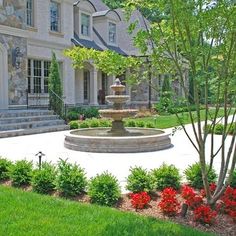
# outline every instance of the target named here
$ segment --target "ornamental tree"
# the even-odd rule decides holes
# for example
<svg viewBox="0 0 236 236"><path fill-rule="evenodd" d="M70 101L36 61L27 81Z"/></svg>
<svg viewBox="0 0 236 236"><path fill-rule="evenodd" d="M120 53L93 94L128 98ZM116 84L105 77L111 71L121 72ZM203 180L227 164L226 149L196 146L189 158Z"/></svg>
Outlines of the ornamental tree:
<svg viewBox="0 0 236 236"><path fill-rule="evenodd" d="M154 11L160 12L158 19L151 24L148 28L139 30L134 41L136 46L139 47L143 54L150 53L150 48L146 45L151 45L151 53L150 58L153 66L159 70L159 73L169 73L179 80L184 93L191 122L192 135L182 122L178 114L176 114L185 133L198 154L201 167L202 176L208 204L214 205L225 191L226 187L230 184L236 161L236 144L235 140L236 134L235 111L236 81L236 7L234 1L224 0L154 0L127 0L126 3L127 12L130 13L136 9L142 10L148 8ZM221 163L217 185L214 193L211 193L207 176L207 162L210 161L210 169L213 165L217 155L220 159ZM207 132L203 132L203 127L209 125L214 129L218 122L217 116L221 107L223 108L223 116L222 120L224 128L220 144L216 145L214 135ZM191 89L192 93L189 92L189 83L186 83L186 68L191 79ZM192 113L190 101L194 103L196 107L196 116ZM227 126L234 127L234 131L230 137ZM210 143L210 152L206 152L206 145L207 139ZM204 119L200 110L204 106ZM215 108L214 115L211 111L211 106Z"/></svg>
<svg viewBox="0 0 236 236"><path fill-rule="evenodd" d="M65 50L64 53L67 57L71 58L73 62L73 66L80 69L84 67L84 62L89 61L87 62L92 62L96 68L100 70L109 75L114 75L116 76L121 75L128 70L132 68L132 76L136 75L139 72L142 61L141 59L129 56L127 57L110 50L99 51L97 50L80 47L73 47L73 48Z"/></svg>
<svg viewBox="0 0 236 236"><path fill-rule="evenodd" d="M62 115L63 105L61 100L63 92L62 86L62 82L60 76L59 69L59 65L54 52L52 54L52 59L50 67L49 78L49 105L51 109L55 112L60 115Z"/></svg>

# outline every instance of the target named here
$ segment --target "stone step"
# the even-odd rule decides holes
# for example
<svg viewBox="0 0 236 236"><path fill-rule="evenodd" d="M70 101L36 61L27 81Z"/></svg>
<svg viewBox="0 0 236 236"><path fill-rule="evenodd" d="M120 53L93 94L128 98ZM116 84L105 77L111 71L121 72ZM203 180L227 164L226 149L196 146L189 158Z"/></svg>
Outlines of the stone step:
<svg viewBox="0 0 236 236"><path fill-rule="evenodd" d="M65 122L63 120L59 120L59 119L57 120L36 121L24 122L20 123L6 124L0 126L0 131L14 130L21 129L32 129L40 127L49 126L56 126L63 125Z"/></svg>
<svg viewBox="0 0 236 236"><path fill-rule="evenodd" d="M19 123L28 122L48 120L48 121L51 120L55 120L60 118L56 115L39 115L41 116L37 115L39 116L28 116L16 117L0 118L0 125L8 124Z"/></svg>
<svg viewBox="0 0 236 236"><path fill-rule="evenodd" d="M53 115L53 111L45 110L0 110L0 118L4 118L19 117L36 116L42 116Z"/></svg>
<svg viewBox="0 0 236 236"><path fill-rule="evenodd" d="M56 126L47 126L35 128L29 129L22 129L12 130L4 131L0 131L0 138L14 137L17 136L33 134L37 134L41 133L52 132L60 131L69 130L69 126L67 125L58 125Z"/></svg>

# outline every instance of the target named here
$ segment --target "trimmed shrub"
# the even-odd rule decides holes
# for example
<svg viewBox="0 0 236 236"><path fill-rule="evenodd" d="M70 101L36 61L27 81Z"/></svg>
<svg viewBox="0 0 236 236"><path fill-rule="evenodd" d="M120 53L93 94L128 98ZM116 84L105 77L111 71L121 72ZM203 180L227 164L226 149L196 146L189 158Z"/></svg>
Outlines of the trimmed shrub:
<svg viewBox="0 0 236 236"><path fill-rule="evenodd" d="M145 127L148 128L155 128L155 125L152 123L148 122L148 124L147 122Z"/></svg>
<svg viewBox="0 0 236 236"><path fill-rule="evenodd" d="M84 192L87 185L87 181L85 175L84 169L83 169L79 166L75 164L68 163L67 160L60 160L58 166L57 186L57 188L61 193L63 195L67 197L71 197L75 196Z"/></svg>
<svg viewBox="0 0 236 236"><path fill-rule="evenodd" d="M136 124L137 127L145 127L145 123L142 121L137 121Z"/></svg>
<svg viewBox="0 0 236 236"><path fill-rule="evenodd" d="M209 134L210 133L212 133L212 128L210 124L207 124L207 125L203 127L203 131Z"/></svg>
<svg viewBox="0 0 236 236"><path fill-rule="evenodd" d="M79 127L78 121L73 121L69 122L70 129L78 129Z"/></svg>
<svg viewBox="0 0 236 236"><path fill-rule="evenodd" d="M82 128L89 128L89 123L86 121L84 121L80 123L79 127Z"/></svg>
<svg viewBox="0 0 236 236"><path fill-rule="evenodd" d="M79 117L78 112L71 110L73 111L69 111L67 115L67 120L72 121L78 120Z"/></svg>
<svg viewBox="0 0 236 236"><path fill-rule="evenodd" d="M44 162L41 167L41 169L34 170L32 180L32 186L34 191L39 193L46 194L50 193L51 192L55 189L56 169L55 166L49 163Z"/></svg>
<svg viewBox="0 0 236 236"><path fill-rule="evenodd" d="M89 124L90 122L90 127L94 128L99 127L99 121L97 119L94 119L90 120Z"/></svg>
<svg viewBox="0 0 236 236"><path fill-rule="evenodd" d="M87 119L92 118L98 118L99 117L99 113L97 108L93 107L89 107L89 108L84 109L83 113L85 118L89 118Z"/></svg>
<svg viewBox="0 0 236 236"><path fill-rule="evenodd" d="M127 184L126 189L129 190L134 193L141 192L150 192L153 188L153 180L152 176L147 170L142 168L143 167L133 167L135 168L130 168L130 172L131 172L127 179Z"/></svg>
<svg viewBox="0 0 236 236"><path fill-rule="evenodd" d="M13 186L19 187L20 186L29 184L31 181L32 176L33 166L32 162L30 162L26 160L19 160L21 161L16 161L16 162L11 168L10 175L12 182Z"/></svg>
<svg viewBox="0 0 236 236"><path fill-rule="evenodd" d="M203 188L203 183L201 169L200 163L197 162L187 168L184 172L184 173L189 184L191 186L195 188L199 189ZM212 169L209 172L209 167L207 164L206 168L208 172L208 182L211 183L215 182L217 178L216 170Z"/></svg>
<svg viewBox="0 0 236 236"><path fill-rule="evenodd" d="M0 181L2 180L6 180L10 178L10 169L12 165L12 162L4 158L0 157Z"/></svg>
<svg viewBox="0 0 236 236"><path fill-rule="evenodd" d="M88 194L91 199L91 202L94 203L101 205L111 206L115 204L117 202L121 195L121 191L119 186L118 181L113 175L107 172L103 172L102 174L96 176L90 180L88 188Z"/></svg>
<svg viewBox="0 0 236 236"><path fill-rule="evenodd" d="M136 127L136 124L134 120L127 120L125 124L126 127Z"/></svg>
<svg viewBox="0 0 236 236"><path fill-rule="evenodd" d="M111 127L111 121L109 120L104 119L100 119L99 122L99 127Z"/></svg>
<svg viewBox="0 0 236 236"><path fill-rule="evenodd" d="M216 124L214 128L214 132L215 134L219 134L219 135L223 134L224 129L224 125L222 124Z"/></svg>
<svg viewBox="0 0 236 236"><path fill-rule="evenodd" d="M168 165L164 163L161 167L153 170L152 173L154 178L155 184L155 188L159 190L163 190L164 188L171 187L177 190L180 188L180 184L181 178L179 171L174 165Z"/></svg>

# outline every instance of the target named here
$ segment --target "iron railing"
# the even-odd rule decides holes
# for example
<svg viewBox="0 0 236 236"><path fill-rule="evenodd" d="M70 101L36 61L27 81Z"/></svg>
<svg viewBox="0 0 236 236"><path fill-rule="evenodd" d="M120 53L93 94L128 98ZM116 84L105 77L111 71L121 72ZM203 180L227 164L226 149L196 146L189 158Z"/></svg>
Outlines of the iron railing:
<svg viewBox="0 0 236 236"><path fill-rule="evenodd" d="M67 105L64 101L63 98L60 97L57 93L50 89L49 90L49 109L52 110L63 119L66 120L67 116Z"/></svg>
<svg viewBox="0 0 236 236"><path fill-rule="evenodd" d="M53 90L49 89L48 93L36 93L32 90L33 91L26 90L26 100L27 108L37 108L48 108L49 110L53 110L55 114L56 114L66 121L67 113L67 105L61 97L56 93Z"/></svg>

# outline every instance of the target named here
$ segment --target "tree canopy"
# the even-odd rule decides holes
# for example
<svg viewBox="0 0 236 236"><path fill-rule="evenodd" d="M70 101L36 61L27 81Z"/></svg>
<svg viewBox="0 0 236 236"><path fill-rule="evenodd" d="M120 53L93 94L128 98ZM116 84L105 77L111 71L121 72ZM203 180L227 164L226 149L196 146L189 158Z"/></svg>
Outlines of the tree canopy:
<svg viewBox="0 0 236 236"><path fill-rule="evenodd" d="M181 124L188 138L191 142L199 155L199 162L201 163L202 175L208 201L209 204L214 204L220 197L231 180L236 161L236 145L235 141L236 131L235 115L236 89L236 9L234 1L224 0L219 0L215 1L209 0L148 0L144 1L140 0L127 0L125 6L129 13L136 9L149 9L153 11L161 12L159 19L152 22L148 30L141 29L138 33L135 39L136 44L142 51L145 54L148 48L146 46L148 42L152 43L151 61L160 72L172 74L174 78L178 78L184 91L186 101L190 96L197 109L197 117L193 117L193 113L189 110L192 126L194 136L190 136L188 131L183 124ZM214 128L218 122L216 118L220 107L224 107L224 116L222 121L225 126L220 146L216 146L213 135L203 132L203 124L205 127L209 124ZM211 167L219 153L221 165L216 191L213 195L210 192L207 177L207 171L206 164L209 160ZM227 125L233 126L235 131L231 137L229 147L226 147L226 141L228 134ZM188 72L191 79L192 94L189 93L188 83L186 83L186 71ZM205 109L205 121L201 124L201 115L200 110L203 105ZM210 111L210 106L216 108L216 114L212 117ZM210 143L210 154L206 150L207 136ZM176 114L179 119L181 123L180 116ZM229 116L230 113L234 115Z"/></svg>

